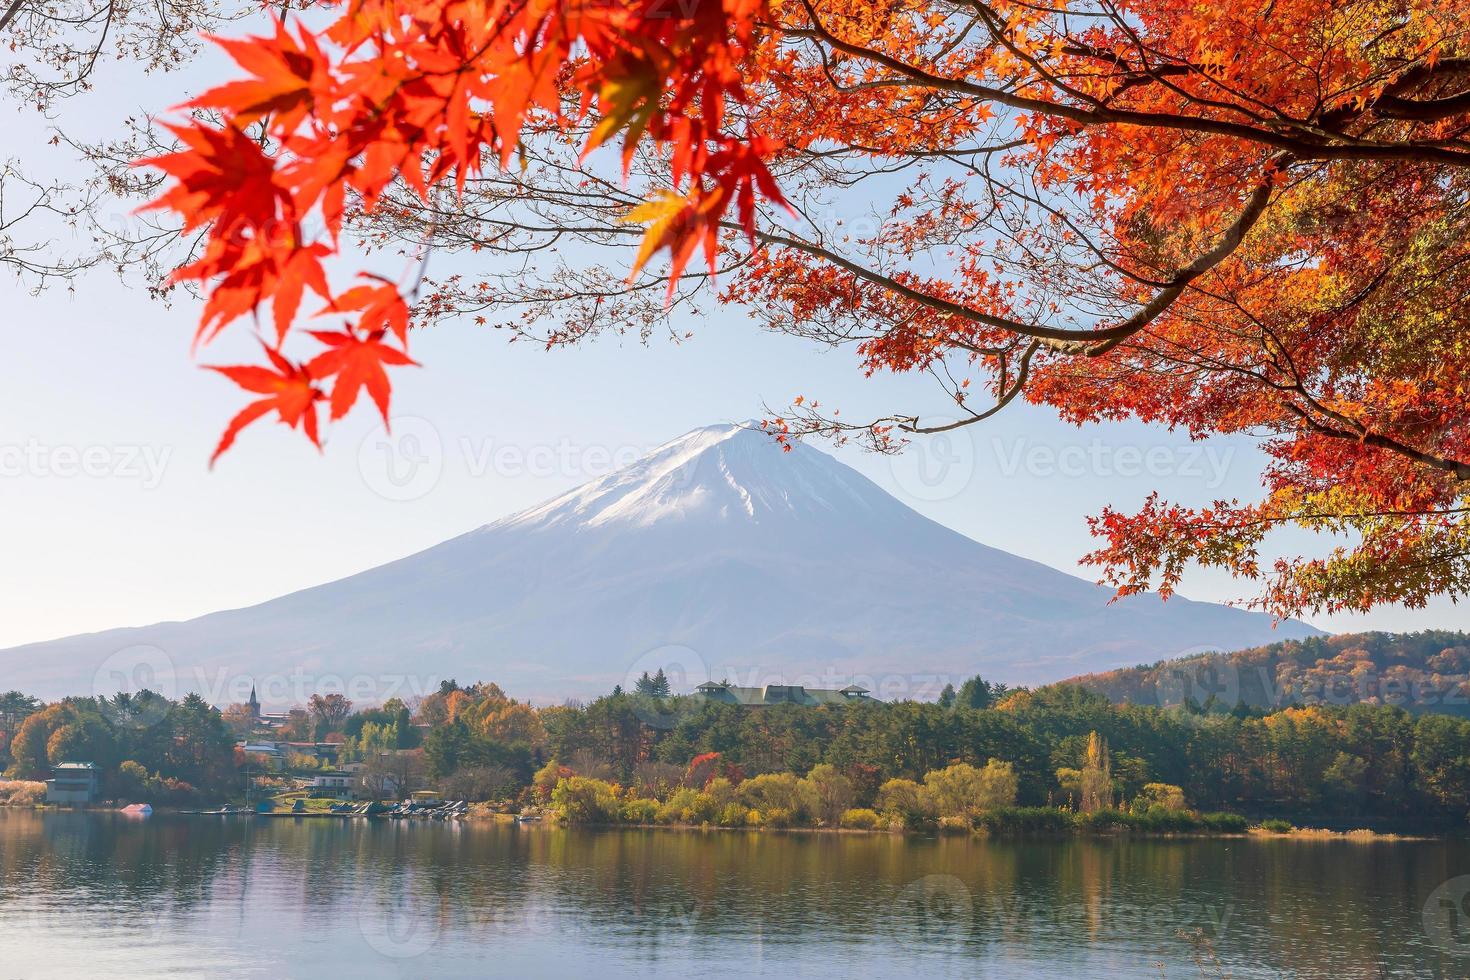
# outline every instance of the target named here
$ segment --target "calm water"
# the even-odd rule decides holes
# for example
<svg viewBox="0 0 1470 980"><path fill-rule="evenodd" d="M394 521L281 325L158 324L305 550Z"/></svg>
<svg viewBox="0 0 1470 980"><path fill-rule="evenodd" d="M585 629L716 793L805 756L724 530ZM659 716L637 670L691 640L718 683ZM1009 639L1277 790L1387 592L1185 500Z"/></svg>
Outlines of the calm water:
<svg viewBox="0 0 1470 980"><path fill-rule="evenodd" d="M1470 977L1470 926L1457 930L1470 878L1470 850L1464 842L1353 844L1256 841L1082 841L1021 843L875 836L523 829L503 825L272 819L161 817L135 822L109 814L41 814L0 809L0 978L173 974L276 977L389 976L733 976L759 972L784 976L1177 977Z"/></svg>

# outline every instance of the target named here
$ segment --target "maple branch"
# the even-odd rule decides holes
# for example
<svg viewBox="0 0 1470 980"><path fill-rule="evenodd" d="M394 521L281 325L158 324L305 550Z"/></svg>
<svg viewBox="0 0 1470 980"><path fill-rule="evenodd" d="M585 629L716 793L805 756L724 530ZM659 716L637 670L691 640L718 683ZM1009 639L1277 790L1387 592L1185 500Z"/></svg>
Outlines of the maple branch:
<svg viewBox="0 0 1470 980"><path fill-rule="evenodd" d="M1437 121L1448 116L1470 111L1470 89L1454 95L1422 100L1403 97L1401 93L1431 81L1438 75L1470 73L1470 58L1446 58L1433 65L1425 64L1418 65L1402 74L1385 88L1383 93L1371 104L1375 112L1389 118L1419 121Z"/></svg>
<svg viewBox="0 0 1470 980"><path fill-rule="evenodd" d="M1233 254L1264 212L1270 197L1272 168L1250 196L1241 212L1214 247L1177 272L1153 298L1130 317L1113 326L1096 330L1082 331L1031 324L991 314L951 301L929 295L890 276L874 271L822 246L784 235L758 230L754 236L763 243L791 248L824 259L864 280L935 311L1035 339L1060 352L1095 357L1112 350L1119 343L1141 330L1167 310L1193 282ZM738 227L733 223L726 223L726 227Z"/></svg>
<svg viewBox="0 0 1470 980"><path fill-rule="evenodd" d="M824 26L810 0L801 0L813 27L780 27L784 34L797 37L814 37L851 56L879 64L930 88L954 92L1020 110L1063 118L1083 126L1110 124L1180 130L1231 136L1284 151L1299 160L1401 160L1439 163L1470 168L1470 153L1424 144L1382 143L1337 143L1309 142L1268 129L1230 121L1149 111L1118 109L1099 104L1089 108L1017 94L1000 88L938 75L882 52L842 40Z"/></svg>
<svg viewBox="0 0 1470 980"><path fill-rule="evenodd" d="M1470 464L1420 450L1387 436L1371 431L1335 413L1323 412L1348 424L1353 431L1347 431L1330 426L1313 417L1308 411L1287 401L1283 407L1297 416L1314 431L1326 437L1356 442L1385 450L1446 473L1461 482L1470 481Z"/></svg>

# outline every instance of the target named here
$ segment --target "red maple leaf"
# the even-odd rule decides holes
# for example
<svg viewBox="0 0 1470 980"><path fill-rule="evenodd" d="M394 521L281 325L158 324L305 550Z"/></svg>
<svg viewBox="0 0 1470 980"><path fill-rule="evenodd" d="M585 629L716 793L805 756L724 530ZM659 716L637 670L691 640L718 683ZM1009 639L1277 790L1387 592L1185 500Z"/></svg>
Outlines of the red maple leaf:
<svg viewBox="0 0 1470 980"><path fill-rule="evenodd" d="M312 375L306 367L294 363L266 345L262 344L275 370L255 365L221 366L209 365L211 369L223 374L243 389L266 395L248 405L231 420L210 459L210 467L230 447L241 430L267 413L276 411L281 422L294 429L301 426L310 440L320 449L316 402L325 396L313 383Z"/></svg>
<svg viewBox="0 0 1470 980"><path fill-rule="evenodd" d="M237 39L209 37L254 77L215 87L183 105L184 108L215 108L229 111L236 126L242 126L259 119L274 116L273 125L283 131L292 131L312 107L314 100L313 89L328 73L327 61L307 29L300 27L301 43L297 42L280 22L274 38L252 37Z"/></svg>
<svg viewBox="0 0 1470 980"><path fill-rule="evenodd" d="M305 365L309 375L318 379L335 376L330 399L332 421L345 416L357 399L361 389L365 387L379 410L384 422L388 423L391 386L384 366L418 366L404 351L381 343L383 332L377 329L364 339L351 332L311 331L311 335L330 347Z"/></svg>
<svg viewBox="0 0 1470 980"><path fill-rule="evenodd" d="M397 286L388 279L370 274L363 274L363 278L375 280L378 285L363 285L352 287L336 297L329 306L320 311L317 315L356 310L362 312L357 327L369 333L391 330L400 342L406 345L409 322L408 306Z"/></svg>

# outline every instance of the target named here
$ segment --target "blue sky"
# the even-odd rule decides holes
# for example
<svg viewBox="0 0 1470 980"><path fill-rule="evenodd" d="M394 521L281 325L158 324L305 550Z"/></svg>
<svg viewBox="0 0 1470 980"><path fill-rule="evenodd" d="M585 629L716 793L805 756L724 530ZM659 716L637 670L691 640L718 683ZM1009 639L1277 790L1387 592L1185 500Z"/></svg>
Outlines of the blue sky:
<svg viewBox="0 0 1470 980"><path fill-rule="evenodd" d="M382 563L545 499L695 426L748 418L801 393L856 417L897 410L943 410L933 393L914 379L863 379L852 358L758 330L738 308L712 308L684 344L605 339L575 350L550 352L506 344L495 333L465 322L417 335L413 353L426 367L398 372L396 441L386 441L365 404L334 429L320 456L301 436L267 424L253 427L211 473L207 459L225 422L244 402L225 380L197 368L188 348L198 310L186 298L166 307L105 271L35 296L6 280L0 323L0 542L0 646L250 604ZM1245 438L1191 444L1185 436L1135 424L1073 429L1043 410L1022 406L895 460L844 450L838 455L922 513L983 542L1092 578L1075 561L1092 547L1084 519L1107 504L1135 507L1152 488L1184 503L1257 494L1261 456ZM121 114L178 102L189 77L137 80L109 68L97 95L66 109L69 127L100 138ZM49 146L45 120L7 108L8 149L32 169L68 173L68 150ZM1388 607L1365 617L1313 618L1324 629L1467 627L1470 615L1444 602L1418 613ZM1224 600L1247 594L1249 585L1195 571L1180 591L1193 598ZM251 358L249 331L238 326L199 358L216 364ZM1297 534L1279 542L1293 554L1322 544Z"/></svg>

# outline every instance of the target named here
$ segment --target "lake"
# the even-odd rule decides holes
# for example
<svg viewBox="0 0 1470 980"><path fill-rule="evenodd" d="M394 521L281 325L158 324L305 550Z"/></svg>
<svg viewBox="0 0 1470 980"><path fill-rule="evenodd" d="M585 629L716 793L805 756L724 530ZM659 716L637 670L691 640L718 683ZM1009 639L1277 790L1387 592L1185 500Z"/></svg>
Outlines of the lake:
<svg viewBox="0 0 1470 980"><path fill-rule="evenodd" d="M0 809L0 978L171 974L257 977L400 976L781 976L1178 977L1469 977L1470 846L1461 841L1352 843L1238 839L1010 841L828 834L556 829L481 823L159 816L136 821L107 813L52 813Z"/></svg>

